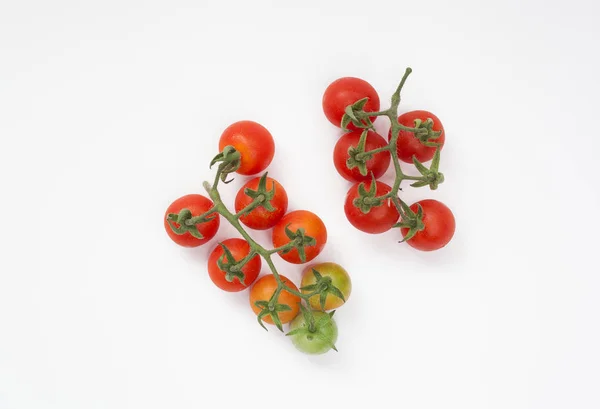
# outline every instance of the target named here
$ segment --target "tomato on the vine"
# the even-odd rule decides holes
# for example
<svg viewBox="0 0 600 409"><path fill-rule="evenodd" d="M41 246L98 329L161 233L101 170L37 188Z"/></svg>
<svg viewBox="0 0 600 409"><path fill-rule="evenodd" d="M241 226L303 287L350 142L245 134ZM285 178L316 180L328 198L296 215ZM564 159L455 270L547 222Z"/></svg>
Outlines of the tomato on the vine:
<svg viewBox="0 0 600 409"><path fill-rule="evenodd" d="M355 206L354 201L360 197L359 192L359 182L349 189L346 196L344 208L347 219L354 227L364 232L372 234L378 234L390 230L397 221L399 217L399 213L390 198L384 199L380 206L375 206L371 207L368 213L364 213L361 209ZM383 182L376 181L376 196L381 196L385 195L391 191L391 187ZM372 181L360 182L364 184L367 191L372 187Z"/></svg>
<svg viewBox="0 0 600 409"><path fill-rule="evenodd" d="M219 143L219 150L222 151L226 146L230 145L240 152L241 158L241 163L236 172L242 175L254 175L266 169L273 159L275 147L273 138L271 134L264 126L252 121L245 120L234 123L225 129L221 136Z"/></svg>
<svg viewBox="0 0 600 409"><path fill-rule="evenodd" d="M286 233L286 228L293 232L297 232L300 228L304 230L305 235L315 239L314 245L304 247L305 255L305 259L303 262L297 249L293 248L288 253L279 252L280 256L285 260L291 263L297 264L301 264L312 260L321 252L325 245L327 240L327 231L324 223L317 215L309 211L303 210L297 210L287 214L274 226L272 234L272 241L275 248L288 244L291 240Z"/></svg>
<svg viewBox="0 0 600 409"><path fill-rule="evenodd" d="M419 204L422 209L422 221L425 226L423 230L419 231L411 238L406 242L411 246L416 249L424 251L431 251L439 249L447 245L453 237L455 230L455 219L451 210L446 205L436 200L429 199L419 201L411 205L410 209L417 214ZM405 237L409 230L408 228L401 228L402 237Z"/></svg>
<svg viewBox="0 0 600 409"><path fill-rule="evenodd" d="M309 354L323 354L335 347L338 335L338 331L337 326L330 313L314 311L312 313L314 319L314 323L311 329L303 314L298 314L290 324L290 330L289 335L295 347L302 352Z"/></svg>
<svg viewBox="0 0 600 409"><path fill-rule="evenodd" d="M266 182L267 190L275 189L275 193L269 204L275 209L271 212L263 206L259 206L248 213L244 214L240 217L240 221L247 226L253 229L260 230L265 230L273 227L284 215L287 210L288 204L288 197L286 192L282 185L274 179L267 177ZM235 199L235 211L239 212L251 203L254 199L245 193L245 189L257 190L259 185L260 178L256 177L247 182L238 192Z"/></svg>
<svg viewBox="0 0 600 409"><path fill-rule="evenodd" d="M397 144L397 153L399 159L407 163L412 163L413 154L419 162L425 162L432 159L437 148L434 146L427 146L411 132L400 130ZM422 110L415 110L403 114L398 117L398 122L403 125L411 128L415 126L415 119L424 122L429 118L433 120L432 131L441 132L440 137L433 139L429 139L427 142L439 144L441 150L445 141L445 134L443 126L439 118L430 112ZM388 135L388 140L391 140L391 129Z"/></svg>
<svg viewBox="0 0 600 409"><path fill-rule="evenodd" d="M198 194L190 194L181 197L170 204L165 213L163 221L165 230L171 239L176 243L185 247L197 247L207 242L213 238L219 229L220 221L218 212L209 215L212 219L195 225L202 238L194 237L189 231L179 234L174 231L170 224L178 230L182 225L174 221L169 221L169 214L178 215L184 209L188 209L191 213L190 217L196 217L201 215L210 210L213 206L213 202L206 197Z"/></svg>
<svg viewBox="0 0 600 409"><path fill-rule="evenodd" d="M236 276L232 277L232 281L227 281L227 272L222 270L219 266L218 261L222 258L222 263L228 263L227 257L225 257L225 252L222 246L223 244L229 251L237 263L249 255L251 248L247 241L239 238L231 238L224 241L215 247L208 258L208 270L209 276L215 285L224 291L233 292L242 291L251 285L256 279L260 272L262 263L259 254L252 257L239 271L244 274L243 282Z"/></svg>
<svg viewBox="0 0 600 409"><path fill-rule="evenodd" d="M326 289L325 308L326 311L338 308L344 304L350 296L352 288L352 284L349 274L343 267L336 263L330 262L324 262L309 266L304 270L301 282L301 291L307 295L319 289L319 280L321 284ZM316 310L321 310L321 304L320 295L318 294L309 298L309 303L312 308ZM338 290L344 298L339 297Z"/></svg>
<svg viewBox="0 0 600 409"><path fill-rule="evenodd" d="M356 148L359 142L363 130L355 130L343 135L338 141L335 146L333 155L335 168L341 176L350 181L365 181L371 179L371 172L377 179L385 173L389 166L391 158L389 151L383 151L375 154L365 163L367 172L366 175L362 175L358 167L348 168L347 163L349 157L349 148ZM375 149L384 147L388 144L382 136L372 131L368 131L364 151L370 151Z"/></svg>
<svg viewBox="0 0 600 409"><path fill-rule="evenodd" d="M380 105L379 97L375 89L367 82L359 78L351 77L344 77L336 80L327 87L322 98L322 104L323 110L328 120L337 127L340 127L342 118L346 107L366 97L369 98L362 110L366 112L372 112L379 111ZM356 129L355 125L350 123L347 129ZM370 117L371 121L375 121L376 117Z"/></svg>
<svg viewBox="0 0 600 409"><path fill-rule="evenodd" d="M259 279L250 290L250 304L252 309L256 315L260 314L262 309L256 305L256 301L264 301L269 302L278 287L277 280L273 274L269 274ZM275 304L285 304L291 309L277 313L282 324L288 323L298 314L299 310L300 297L283 289L279 294ZM283 275L279 275L282 282L293 290L299 291L293 282ZM263 316L263 321L270 324L274 324L272 319L269 315Z"/></svg>

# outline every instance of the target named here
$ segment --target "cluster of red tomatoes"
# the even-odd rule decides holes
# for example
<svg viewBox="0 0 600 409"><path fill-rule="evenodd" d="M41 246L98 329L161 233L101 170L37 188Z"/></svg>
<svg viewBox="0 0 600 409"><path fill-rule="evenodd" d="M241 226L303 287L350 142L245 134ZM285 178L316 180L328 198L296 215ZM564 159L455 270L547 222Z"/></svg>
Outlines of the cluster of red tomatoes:
<svg viewBox="0 0 600 409"><path fill-rule="evenodd" d="M252 310L258 315L259 321L278 325L290 323L290 335L297 348L308 353L322 353L334 347L337 336L337 328L329 311L341 306L350 295L351 283L348 273L336 263L321 263L310 265L304 270L300 289L284 275L278 275L280 279L292 292L282 288L274 274L268 274L258 279L262 266L262 257L272 253L264 248L262 253L254 251L248 240L241 238L230 238L217 243L208 259L208 273L213 283L222 290L230 292L242 291L251 286L249 297ZM287 212L288 196L283 185L266 175L250 178L238 191L234 202L235 213L229 212L224 205L199 194L186 195L174 201L167 209L164 219L164 226L169 237L177 244L187 247L195 247L205 244L215 236L219 228L221 215L240 230L242 224L251 229L260 230L272 229L273 249L289 246L300 235L308 243L301 247L289 247L277 253L285 260L294 264L307 263L319 255L327 242L327 230L322 220L312 212L305 210ZM239 121L226 128L220 138L219 147L221 152L232 146L240 154L235 173L246 176L251 176L264 171L274 158L275 145L271 133L260 124L250 121ZM260 194L265 202L246 211ZM308 306L302 304L302 298L297 294L305 294ZM230 268L240 262L240 268Z"/></svg>
<svg viewBox="0 0 600 409"><path fill-rule="evenodd" d="M383 233L400 224L401 215L390 197L365 212L354 204L360 195L361 185L363 191L372 191L375 197L385 196L392 190L391 186L378 180L382 177L389 167L392 159L391 152L395 152L399 160L413 165L413 157L422 163L432 160L438 147L441 151L445 141L445 133L441 122L437 116L430 112L419 110L402 113L397 119L400 124L410 128L428 121L432 131L437 135L435 139L423 141L410 131L400 130L396 145L388 150L383 149L392 142L391 128L386 139L374 131L369 130L364 145L364 151L377 151L365 159L366 172L361 173L358 167L352 167L348 165L351 149L357 149L363 131L351 122L347 125L348 132L342 135L335 146L333 157L335 168L343 178L353 183L346 195L344 210L347 218L352 225L361 231L372 234ZM420 210L422 224L417 232L407 240L408 244L417 249L427 251L435 250L443 247L452 239L455 229L455 219L449 208L441 202L434 200L422 200L411 205L409 209L416 214ZM368 98L362 109L367 113L380 111L380 99L375 89L367 82L361 79L352 77L343 77L330 84L324 93L322 103L325 116L334 125L341 127L343 117L348 107L363 99ZM402 237L406 238L409 228L399 227ZM372 122L376 120L377 116L369 117Z"/></svg>

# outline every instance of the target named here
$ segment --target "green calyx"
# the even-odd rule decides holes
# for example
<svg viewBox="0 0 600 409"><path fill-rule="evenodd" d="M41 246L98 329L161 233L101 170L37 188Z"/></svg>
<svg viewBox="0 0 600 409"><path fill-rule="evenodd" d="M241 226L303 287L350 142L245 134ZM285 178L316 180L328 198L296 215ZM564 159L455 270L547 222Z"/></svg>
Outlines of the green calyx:
<svg viewBox="0 0 600 409"><path fill-rule="evenodd" d="M423 211L421 206L417 204L418 209L416 213L412 211L408 205L399 199L394 203L396 204L399 202L400 206L396 205L401 217L401 221L393 226L394 227L405 228L409 229L407 233L404 237L400 242L408 241L416 235L420 231L425 230L425 225L423 222Z"/></svg>
<svg viewBox="0 0 600 409"><path fill-rule="evenodd" d="M329 277L323 277L317 270L313 268L312 271L317 281L315 284L308 285L300 288L301 290L309 292L310 294L319 295L320 306L322 310L325 310L325 305L328 294L331 294L341 299L345 302L345 298L342 292L337 287L332 284L332 279Z"/></svg>
<svg viewBox="0 0 600 409"><path fill-rule="evenodd" d="M280 331L283 332L283 328L279 313L285 311L291 311L291 307L286 304L279 304L275 302L278 297L280 289L276 291L268 302L263 300L254 302L256 306L261 309L261 312L258 314L257 319L259 323L264 329L268 331L266 327L263 322L263 318L270 316L273 322Z"/></svg>
<svg viewBox="0 0 600 409"><path fill-rule="evenodd" d="M377 207L382 205L385 197L377 197L377 189L376 180L373 173L371 173L372 178L370 187L368 191L366 190L366 186L364 182L361 182L358 186L358 197L353 200L353 204L356 208L360 209L363 214L368 214L373 207Z"/></svg>
<svg viewBox="0 0 600 409"><path fill-rule="evenodd" d="M361 134L359 141L356 147L351 146L348 150L349 157L346 162L346 167L350 170L356 167L358 168L361 175L366 176L368 171L366 166L366 162L371 159L372 159L373 155L365 151L366 140L368 133L368 129L365 129Z"/></svg>
<svg viewBox="0 0 600 409"><path fill-rule="evenodd" d="M306 335L309 337L321 337L323 340L322 327L323 327L331 323L335 310L328 313L323 314L319 319L315 319L312 311L301 303L299 303L303 318L306 325L301 326L286 333L286 336L302 335ZM332 342L328 340L331 348L337 352L339 352Z"/></svg>
<svg viewBox="0 0 600 409"><path fill-rule="evenodd" d="M433 131L433 127L434 123L431 118L428 118L424 121L417 119L414 121L414 125L415 131L413 132L416 138L419 139L422 144L429 147L436 147L440 145L434 141L441 136L442 131Z"/></svg>
<svg viewBox="0 0 600 409"><path fill-rule="evenodd" d="M235 172L240 167L241 163L241 154L232 146L228 145L218 154L214 157L210 163L210 167L217 163L220 163L219 167L220 171L220 178L223 183L229 183L234 179L227 180L227 176L231 173Z"/></svg>
<svg viewBox="0 0 600 409"><path fill-rule="evenodd" d="M444 182L444 177L443 173L439 172L440 154L440 147L438 146L432 159L431 165L429 169L425 166L413 156L413 163L422 176L421 179L410 185L413 187L421 187L429 185L431 190L436 190L440 184Z"/></svg>
<svg viewBox="0 0 600 409"><path fill-rule="evenodd" d="M241 271L244 265L256 254L251 250L248 256L240 261L236 260L230 250L223 243L219 243L224 252L222 256L217 260L217 265L220 269L226 273L225 278L228 282L232 282L236 278L245 286L245 274Z"/></svg>
<svg viewBox="0 0 600 409"><path fill-rule="evenodd" d="M373 129L373 124L368 115L360 115L365 113L363 109L369 99L367 96L346 107L341 122L341 127L344 131L348 131L348 126L351 122L356 128L365 129Z"/></svg>
<svg viewBox="0 0 600 409"><path fill-rule="evenodd" d="M215 216L208 216L205 214L193 217L191 211L185 207L178 214L174 213L169 213L166 218L167 221L172 231L177 234L180 235L187 233L198 239L205 238L200 232L197 226L200 224L213 220ZM174 226L176 222L180 227Z"/></svg>
<svg viewBox="0 0 600 409"><path fill-rule="evenodd" d="M289 252L293 249L297 249L299 257L302 263L306 262L306 258L305 247L315 246L316 240L312 237L306 235L304 228L298 228L295 232L289 229L289 223L285 228L285 233L290 240L290 247L283 250L282 249L282 253L285 254Z"/></svg>
<svg viewBox="0 0 600 409"><path fill-rule="evenodd" d="M276 192L276 186L274 181L273 181L269 190L267 190L267 172L261 176L257 189L253 190L247 187L244 191L246 195L253 199L253 202L250 210L245 210L246 213L252 210L257 207L261 206L269 212L273 212L277 209L272 206L271 201L274 197Z"/></svg>

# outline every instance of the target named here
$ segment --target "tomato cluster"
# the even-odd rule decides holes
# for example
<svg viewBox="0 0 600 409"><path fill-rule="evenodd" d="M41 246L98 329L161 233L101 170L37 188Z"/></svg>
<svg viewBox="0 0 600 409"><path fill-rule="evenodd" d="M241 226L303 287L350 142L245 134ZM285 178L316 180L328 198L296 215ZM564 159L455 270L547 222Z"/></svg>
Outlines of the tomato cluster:
<svg viewBox="0 0 600 409"><path fill-rule="evenodd" d="M431 161L437 153L439 163L439 153L445 144L445 131L439 118L430 112L421 110L406 112L397 117L399 128L397 140L392 139L392 127L388 133L387 140L374 131L373 123L381 114L396 120L396 114L391 117L390 110L380 112L380 99L375 89L366 81L353 77L343 77L330 84L324 92L322 103L324 114L331 123L348 131L340 137L334 148L333 161L336 169L343 178L353 183L346 195L344 208L347 219L356 228L366 233L375 234L383 233L395 227L411 247L425 251L437 250L447 245L453 237L455 229L455 219L450 209L437 200L423 200L406 207L396 194L400 181L406 176L395 174L398 185L394 191L390 185L378 180L386 173L392 161L400 161L413 164L427 176L417 180L412 186L438 185L443 179L439 173L429 172L422 163ZM356 117L356 109L363 113L363 117Z"/></svg>
<svg viewBox="0 0 600 409"><path fill-rule="evenodd" d="M230 238L220 241L208 256L207 269L209 277L218 288L227 292L239 292L251 287L249 294L250 305L260 323L275 324L280 330L283 324L291 324L288 334L296 347L304 352L314 354L323 353L335 347L337 327L332 318L334 309L339 307L350 297L351 283L349 275L340 265L330 262L313 264L303 271L300 290L289 278L277 273L270 257L275 253L291 264L305 264L316 258L322 251L327 241L327 229L322 220L315 214L307 210L288 211L288 196L284 187L276 180L266 175L253 176L266 170L274 157L275 147L272 135L264 126L252 121L239 121L226 128L219 141L220 152L210 164L220 163L214 185L204 184L210 198L197 194L190 194L179 198L169 205L164 216L164 226L169 237L176 243L185 247L198 247L210 241L217 233L222 218L231 223L241 234L243 238ZM221 200L217 187L220 178L225 183L228 174L233 172L250 177L238 191L234 203L235 213L230 212ZM256 230L271 230L273 249L268 251L254 241L243 226ZM264 259L272 272L259 278Z"/></svg>

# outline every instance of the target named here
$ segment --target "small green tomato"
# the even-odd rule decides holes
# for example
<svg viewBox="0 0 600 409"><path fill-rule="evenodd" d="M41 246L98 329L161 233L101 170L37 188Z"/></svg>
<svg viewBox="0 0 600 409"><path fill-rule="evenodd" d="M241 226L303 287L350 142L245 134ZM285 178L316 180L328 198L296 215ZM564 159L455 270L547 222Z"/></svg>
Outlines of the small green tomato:
<svg viewBox="0 0 600 409"><path fill-rule="evenodd" d="M317 311L312 311L313 325L309 324L311 315L304 311L297 315L290 323L290 332L286 335L290 336L295 347L302 352L313 355L324 354L332 348L337 351L335 344L338 334L337 326L332 317L333 313L328 313Z"/></svg>

